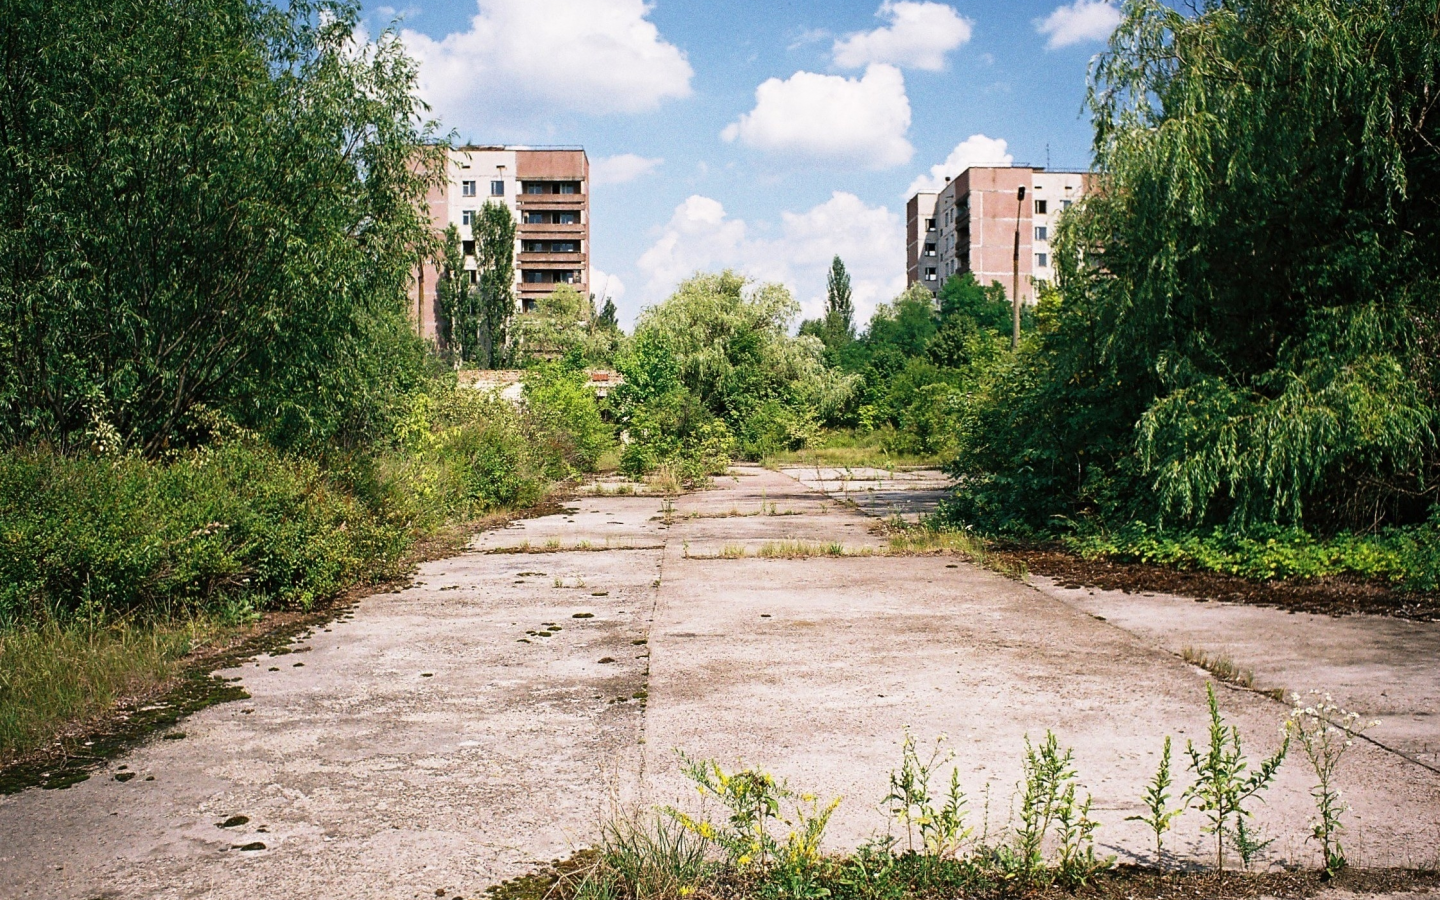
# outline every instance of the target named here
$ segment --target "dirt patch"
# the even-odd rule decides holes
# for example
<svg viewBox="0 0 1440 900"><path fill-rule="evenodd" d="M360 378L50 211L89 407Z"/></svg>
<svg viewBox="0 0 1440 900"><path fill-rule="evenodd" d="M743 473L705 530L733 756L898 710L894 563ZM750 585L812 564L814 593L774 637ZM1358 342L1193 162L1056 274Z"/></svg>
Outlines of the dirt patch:
<svg viewBox="0 0 1440 900"><path fill-rule="evenodd" d="M1291 870L1261 873L1164 871L1138 866L1123 865L1101 873L1079 888L1030 886L1002 882L986 884L984 878L957 890L955 886L916 886L911 897L971 896L991 900L1060 900L1064 898L1094 898L1098 900L1284 900L1307 900L1323 893L1341 891L1360 896L1389 895L1440 889L1440 872L1401 869L1348 869L1329 879L1320 870ZM574 900L585 877L593 872L601 857L597 851L588 849L543 866L533 872L485 889L490 900ZM726 877L694 890L692 896L706 900L751 900L773 894L752 878Z"/></svg>
<svg viewBox="0 0 1440 900"><path fill-rule="evenodd" d="M1316 870L1257 873L1228 873L1222 877L1213 872L1162 872L1136 867L1122 866L1100 875L1089 884L1073 892L1052 888L1029 895L1037 897L1092 897L1107 900L1180 900L1240 900L1244 898L1275 898L1279 900L1314 897L1325 891L1344 891L1359 895L1393 894L1424 890L1440 886L1440 877L1435 873L1396 869L1348 870L1329 880Z"/></svg>
<svg viewBox="0 0 1440 900"><path fill-rule="evenodd" d="M1022 566L1030 572L1053 578L1064 588L1095 587L1132 593L1166 593L1206 600L1251 604L1324 615L1374 614L1420 621L1440 621L1440 596L1405 593L1366 581L1340 577L1306 580L1293 579L1257 582L1234 576L1101 559L1087 559L1061 549L1000 547L987 554L1011 566Z"/></svg>

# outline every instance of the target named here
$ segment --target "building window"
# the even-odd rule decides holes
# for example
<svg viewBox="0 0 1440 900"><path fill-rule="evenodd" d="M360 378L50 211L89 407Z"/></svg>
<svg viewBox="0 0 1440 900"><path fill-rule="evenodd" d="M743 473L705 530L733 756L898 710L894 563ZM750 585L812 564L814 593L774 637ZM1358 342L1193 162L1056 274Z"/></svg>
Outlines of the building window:
<svg viewBox="0 0 1440 900"><path fill-rule="evenodd" d="M1037 268L1048 268L1048 254L1044 253L1036 253L1036 264Z"/></svg>
<svg viewBox="0 0 1440 900"><path fill-rule="evenodd" d="M462 225L467 226L471 226L475 223L476 215L476 211L472 209L462 210Z"/></svg>
<svg viewBox="0 0 1440 900"><path fill-rule="evenodd" d="M545 272L537 270L527 270L523 272L523 281L527 283L545 283Z"/></svg>
<svg viewBox="0 0 1440 900"><path fill-rule="evenodd" d="M474 256L476 242L473 240L467 240L462 242L462 254L465 256Z"/></svg>
<svg viewBox="0 0 1440 900"><path fill-rule="evenodd" d="M924 256L935 256L937 251L936 244L932 242L924 244Z"/></svg>
<svg viewBox="0 0 1440 900"><path fill-rule="evenodd" d="M558 224L579 224L579 213L574 211L563 211L557 214L557 220Z"/></svg>
<svg viewBox="0 0 1440 900"><path fill-rule="evenodd" d="M527 182L524 187L524 192L527 194L536 195L548 193L548 185L543 183L531 182Z"/></svg>
<svg viewBox="0 0 1440 900"><path fill-rule="evenodd" d="M504 196L505 192L504 180L491 180L490 192L491 196Z"/></svg>
<svg viewBox="0 0 1440 900"><path fill-rule="evenodd" d="M476 196L476 182L468 180L466 181L462 181L462 197L472 197Z"/></svg>
<svg viewBox="0 0 1440 900"><path fill-rule="evenodd" d="M525 213L524 224L548 224L546 221L546 214L542 212L531 211Z"/></svg>
<svg viewBox="0 0 1440 900"><path fill-rule="evenodd" d="M925 221L925 227L927 231L931 231L935 230L936 226L936 219L932 218L927 218Z"/></svg>
<svg viewBox="0 0 1440 900"><path fill-rule="evenodd" d="M1038 215L1043 215L1047 213L1047 201L1043 199L1038 199L1034 201L1034 212Z"/></svg>
<svg viewBox="0 0 1440 900"><path fill-rule="evenodd" d="M468 270L469 280L472 285L478 283L478 269L472 269Z"/></svg>
<svg viewBox="0 0 1440 900"><path fill-rule="evenodd" d="M1045 226L1036 226L1034 229L1034 239L1037 241L1048 241L1048 228Z"/></svg>
<svg viewBox="0 0 1440 900"><path fill-rule="evenodd" d="M1061 201L1062 210L1067 210L1073 205L1073 201L1069 199L1065 199Z"/></svg>
<svg viewBox="0 0 1440 900"><path fill-rule="evenodd" d="M937 281L937 270L933 267L927 267L925 270L925 281Z"/></svg>
<svg viewBox="0 0 1440 900"><path fill-rule="evenodd" d="M563 194L578 194L578 184L573 182L560 183L558 193Z"/></svg>

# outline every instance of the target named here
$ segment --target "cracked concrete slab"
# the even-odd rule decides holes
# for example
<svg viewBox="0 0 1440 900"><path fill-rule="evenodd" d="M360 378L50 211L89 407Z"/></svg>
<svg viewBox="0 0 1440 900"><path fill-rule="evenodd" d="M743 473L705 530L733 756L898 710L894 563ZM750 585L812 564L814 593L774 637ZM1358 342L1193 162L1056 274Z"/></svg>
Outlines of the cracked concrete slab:
<svg viewBox="0 0 1440 900"><path fill-rule="evenodd" d="M855 507L868 515L884 518L897 518L913 524L933 512L953 487L952 479L939 470L903 468L891 469L864 467L786 466L782 471L806 486Z"/></svg>
<svg viewBox="0 0 1440 900"><path fill-rule="evenodd" d="M1226 658L1254 674L1256 687L1305 694L1314 689L1331 694L1339 705L1380 722L1366 735L1440 772L1440 624L1368 615L1333 617L1250 605L1204 601L1160 593L1131 593L1093 588L1063 588L1050 578L1035 576L1030 580L1044 592L1084 612L1100 617L1177 656L1187 648Z"/></svg>
<svg viewBox="0 0 1440 900"><path fill-rule="evenodd" d="M297 643L309 651L262 657L221 675L240 676L252 699L212 707L180 723L184 740L155 740L65 791L31 790L0 800L0 897L94 898L433 897L438 887L464 897L589 842L600 810L633 790L638 771L641 705L631 697L645 685L648 626L662 559L658 550L465 556L424 564L412 588L366 598L347 616ZM121 764L138 777L121 784L113 778ZM231 829L216 825L235 815L249 820ZM264 850L236 849L257 842Z"/></svg>
<svg viewBox="0 0 1440 900"><path fill-rule="evenodd" d="M1132 815L1166 733L1183 743L1203 736L1204 674L1174 656L1175 620L1242 658L1244 620L1227 624L1236 642L1221 646L1212 623L1175 618L1161 607L1131 621L1078 598L1061 598L943 555L781 559L697 559L685 551L791 540L883 548L861 511L782 473L744 466L706 490L679 496L577 496L559 513L479 535L468 553L423 565L412 588L365 598L346 616L279 654L222 674L242 677L253 699L210 708L182 722L180 740L155 739L66 791L28 791L0 799L0 898L232 898L477 896L484 887L593 842L607 809L692 800L672 750L767 767L799 788L845 798L831 828L830 849L852 847L886 826L879 804L907 725L923 742L947 732L970 802L970 822L996 839L1010 820L1024 739L1052 729L1071 747L1101 823L1100 843L1122 854L1140 855L1149 844ZM1393 753L1363 745L1347 760L1341 779L1354 809L1346 847L1355 863L1400 865L1433 862L1440 843L1440 776ZM1329 635L1314 623L1277 613L1263 642L1319 659L1331 639L1376 658L1429 660L1427 644L1381 630ZM1257 818L1275 842L1269 860L1310 864L1308 777L1292 759ZM1221 689L1221 703L1255 755L1275 745L1285 708L1254 693ZM1396 663L1374 674L1368 691L1390 680L1429 684L1413 665ZM1202 855L1198 815L1184 818L1174 846ZM1313 681L1341 681L1344 670L1317 665ZM923 472L909 480L917 496L937 489ZM216 824L239 814L248 821L227 829ZM136 779L114 780L121 765Z"/></svg>

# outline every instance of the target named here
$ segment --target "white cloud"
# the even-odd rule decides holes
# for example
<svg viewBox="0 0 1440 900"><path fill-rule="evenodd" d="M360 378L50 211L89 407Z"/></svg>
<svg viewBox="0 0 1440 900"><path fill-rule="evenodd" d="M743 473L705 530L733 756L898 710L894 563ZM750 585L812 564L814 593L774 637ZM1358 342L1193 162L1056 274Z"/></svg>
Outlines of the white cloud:
<svg viewBox="0 0 1440 900"><path fill-rule="evenodd" d="M602 304L606 296L618 302L626 293L626 287L619 277L605 272L597 268L591 267L589 286L596 299L597 305Z"/></svg>
<svg viewBox="0 0 1440 900"><path fill-rule="evenodd" d="M959 15L952 7L941 3L885 0L875 15L889 21L889 25L871 31L856 33L835 41L832 50L835 63L844 68L859 68L875 62L933 71L944 69L946 53L968 42L972 34L973 22Z"/></svg>
<svg viewBox="0 0 1440 900"><path fill-rule="evenodd" d="M714 271L728 266L760 280L785 283L801 302L805 317L818 317L823 311L826 274L834 256L840 255L851 275L858 324L867 320L877 304L889 300L904 289L904 230L900 216L884 207L870 207L853 194L837 191L825 202L803 212L782 212L778 236L750 238L746 221L730 218L717 200L695 194L679 205L653 246L639 260L636 267L647 277L644 302L653 303L664 299L680 281L698 271Z"/></svg>
<svg viewBox="0 0 1440 900"><path fill-rule="evenodd" d="M637 266L647 277L647 299L659 300L680 281L697 271L736 264L746 237L746 224L742 221L729 219L722 205L717 200L693 194L677 207L658 240L638 259Z"/></svg>
<svg viewBox="0 0 1440 900"><path fill-rule="evenodd" d="M598 185L626 183L654 172L657 167L663 163L662 158L647 158L631 153L627 153L596 160L591 166L590 175L592 183Z"/></svg>
<svg viewBox="0 0 1440 900"><path fill-rule="evenodd" d="M1107 0L1076 0L1071 5L1058 7L1042 20L1035 20L1037 32L1048 36L1047 49L1055 49L1089 41L1102 41L1107 39L1122 19L1121 12Z"/></svg>
<svg viewBox="0 0 1440 900"><path fill-rule="evenodd" d="M448 126L491 130L506 122L534 122L557 112L632 113L653 109L666 99L689 96L693 71L682 51L664 40L648 16L646 0L476 0L478 10L467 31L451 33L439 41L409 29L401 33L408 50L420 61L420 92Z"/></svg>
<svg viewBox="0 0 1440 900"><path fill-rule="evenodd" d="M994 139L981 134L975 134L956 145L943 163L931 167L928 175L918 176L906 191L906 198L918 191L938 191L944 186L947 178L954 178L971 166L987 165L998 166L1009 166L1013 161L1013 156L1007 152L1007 142L1002 139Z"/></svg>
<svg viewBox="0 0 1440 900"><path fill-rule="evenodd" d="M786 80L771 77L756 89L756 107L722 130L721 138L764 150L813 158L856 163L877 170L909 162L914 149L905 136L912 120L902 72L892 65L874 64L859 79L800 71Z"/></svg>

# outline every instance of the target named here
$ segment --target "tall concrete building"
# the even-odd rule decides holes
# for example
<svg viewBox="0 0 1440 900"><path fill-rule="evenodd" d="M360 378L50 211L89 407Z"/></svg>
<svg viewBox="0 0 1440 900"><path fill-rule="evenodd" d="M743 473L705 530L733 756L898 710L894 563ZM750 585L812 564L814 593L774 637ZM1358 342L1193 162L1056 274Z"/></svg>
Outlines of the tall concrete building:
<svg viewBox="0 0 1440 900"><path fill-rule="evenodd" d="M907 286L921 282L933 292L938 291L938 234L935 217L937 196L936 192L918 192L910 198L907 204Z"/></svg>
<svg viewBox="0 0 1440 900"><path fill-rule="evenodd" d="M970 271L982 285L1000 281L1009 299L1015 290L1015 241L1019 232L1019 294L1022 302L1034 303L1037 283L1055 278L1050 242L1058 215L1086 193L1090 176L1080 172L1053 172L1033 167L971 167L950 180L937 193L919 192L907 203L907 284L921 283L936 293L950 276ZM1019 188L1025 187L1024 200L1019 199Z"/></svg>
<svg viewBox="0 0 1440 900"><path fill-rule="evenodd" d="M560 284L568 284L583 294L589 292L589 196L588 159L582 147L540 148L471 145L452 149L448 155L446 183L432 190L427 199L432 220L440 232L453 224L459 232L467 271L473 281L477 280L476 249L473 227L485 202L501 203L508 207L518 223L515 250L515 292L520 310L528 310ZM412 314L421 335L433 341L438 337L436 287L439 274L432 260L421 265L412 296Z"/></svg>

